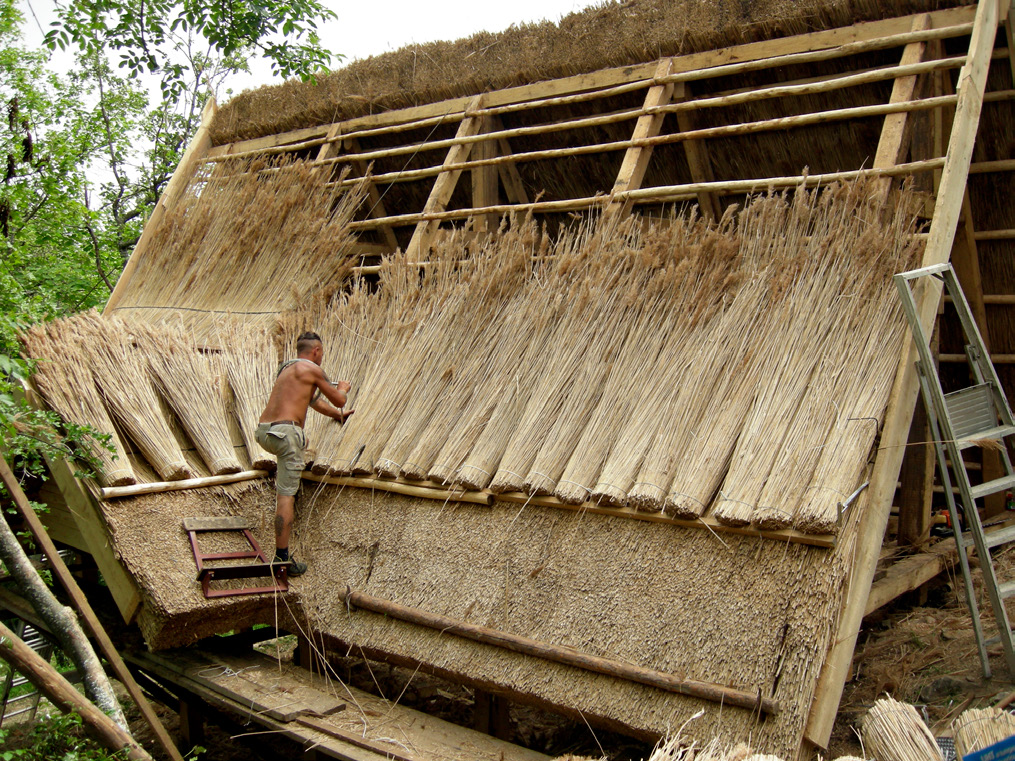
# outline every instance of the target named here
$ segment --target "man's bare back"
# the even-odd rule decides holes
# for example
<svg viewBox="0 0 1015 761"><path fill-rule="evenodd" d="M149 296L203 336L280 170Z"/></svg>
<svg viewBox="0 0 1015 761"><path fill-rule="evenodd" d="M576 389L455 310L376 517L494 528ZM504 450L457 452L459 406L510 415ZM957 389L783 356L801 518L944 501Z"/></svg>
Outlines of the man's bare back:
<svg viewBox="0 0 1015 761"><path fill-rule="evenodd" d="M319 412L342 422L353 413L341 411L347 400L347 393L351 386L347 381L340 381L333 386L320 367L313 359L301 359L283 369L277 378L266 406L259 419L261 423L289 420L302 427L305 422L308 407L312 406ZM317 390L335 407L312 400Z"/></svg>

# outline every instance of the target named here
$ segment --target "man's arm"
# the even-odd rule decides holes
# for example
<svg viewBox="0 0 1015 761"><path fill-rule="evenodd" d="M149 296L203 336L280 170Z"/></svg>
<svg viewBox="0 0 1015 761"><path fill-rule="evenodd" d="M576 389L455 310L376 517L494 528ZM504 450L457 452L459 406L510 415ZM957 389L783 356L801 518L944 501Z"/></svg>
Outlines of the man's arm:
<svg viewBox="0 0 1015 761"><path fill-rule="evenodd" d="M343 423L348 417L352 415L354 411L345 411L338 409L322 399L318 399L310 404L310 407L316 411L337 421Z"/></svg>
<svg viewBox="0 0 1015 761"><path fill-rule="evenodd" d="M312 368L317 371L314 374L314 383L321 393L331 404L329 404L322 399L312 402L310 406L316 411L340 422L344 422L353 412L346 412L342 410L347 401L347 394L351 387L349 381L338 381L334 384L328 381L321 368Z"/></svg>

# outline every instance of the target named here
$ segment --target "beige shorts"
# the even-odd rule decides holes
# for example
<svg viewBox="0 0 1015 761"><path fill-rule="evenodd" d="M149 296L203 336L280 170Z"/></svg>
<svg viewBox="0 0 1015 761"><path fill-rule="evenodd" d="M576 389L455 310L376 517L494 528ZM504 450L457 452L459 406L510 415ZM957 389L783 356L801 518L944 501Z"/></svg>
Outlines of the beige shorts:
<svg viewBox="0 0 1015 761"><path fill-rule="evenodd" d="M262 448L277 456L278 466L276 477L276 492L284 496L294 496L299 489L301 476L305 463L304 449L307 443L303 429L295 425L262 423L258 425L255 434L255 439Z"/></svg>

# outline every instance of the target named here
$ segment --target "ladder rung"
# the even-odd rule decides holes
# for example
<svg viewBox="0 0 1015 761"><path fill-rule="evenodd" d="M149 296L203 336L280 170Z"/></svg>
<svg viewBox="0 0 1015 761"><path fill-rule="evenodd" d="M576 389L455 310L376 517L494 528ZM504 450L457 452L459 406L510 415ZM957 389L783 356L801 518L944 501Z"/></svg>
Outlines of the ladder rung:
<svg viewBox="0 0 1015 761"><path fill-rule="evenodd" d="M7 704L9 706L19 702L39 697L39 693L35 691L26 693L8 699Z"/></svg>
<svg viewBox="0 0 1015 761"><path fill-rule="evenodd" d="M969 448L976 445L975 442L987 439L1002 439L1007 436L1015 434L1015 427L1011 426L998 426L981 431L972 433L956 438L957 447L961 450Z"/></svg>
<svg viewBox="0 0 1015 761"><path fill-rule="evenodd" d="M1015 580L998 584L998 591L999 595L1002 599L1006 599L1015 595Z"/></svg>
<svg viewBox="0 0 1015 761"><path fill-rule="evenodd" d="M15 688L23 685L29 683L29 681L26 677L18 676L11 680L11 687Z"/></svg>
<svg viewBox="0 0 1015 761"><path fill-rule="evenodd" d="M990 549L1015 541L1015 524L992 531L984 531L984 535L986 546ZM963 540L964 546L970 547L975 545L972 537L965 532Z"/></svg>
<svg viewBox="0 0 1015 761"><path fill-rule="evenodd" d="M971 492L974 499L1000 492L1010 488L1015 487L1015 475L1008 475L1003 477L982 483L971 488Z"/></svg>

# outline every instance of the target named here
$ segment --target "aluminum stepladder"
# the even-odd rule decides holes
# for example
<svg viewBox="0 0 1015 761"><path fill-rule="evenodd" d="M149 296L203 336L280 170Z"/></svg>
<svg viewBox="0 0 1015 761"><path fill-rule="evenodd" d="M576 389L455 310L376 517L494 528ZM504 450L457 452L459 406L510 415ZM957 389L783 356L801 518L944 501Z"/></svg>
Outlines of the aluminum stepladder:
<svg viewBox="0 0 1015 761"><path fill-rule="evenodd" d="M894 278L919 356L918 369L923 397L935 446L937 461L953 527L976 639L985 676L990 677L986 646L974 593L966 548L975 546L1009 672L1015 678L1015 641L1003 600L1015 596L1015 579L999 584L990 550L1015 540L1015 525L985 534L975 500L1013 488L1015 476L1005 440L1015 432L1011 410L961 287L950 262L898 274ZM958 315L966 342L966 352L974 381L973 385L945 394L936 367L929 340L920 321L912 288L913 281L930 276L941 281ZM999 442L1005 476L973 486L962 456L963 451L989 440ZM960 523L948 462L961 500L964 525Z"/></svg>
<svg viewBox="0 0 1015 761"><path fill-rule="evenodd" d="M38 709L41 693L29 683L28 679L9 667L7 673L0 685L0 727L6 718L11 718L27 713L29 721L33 720ZM50 640L25 621L19 619L14 631L23 642L48 662L53 654L54 648ZM11 698L12 690L27 684L31 687L28 691Z"/></svg>

